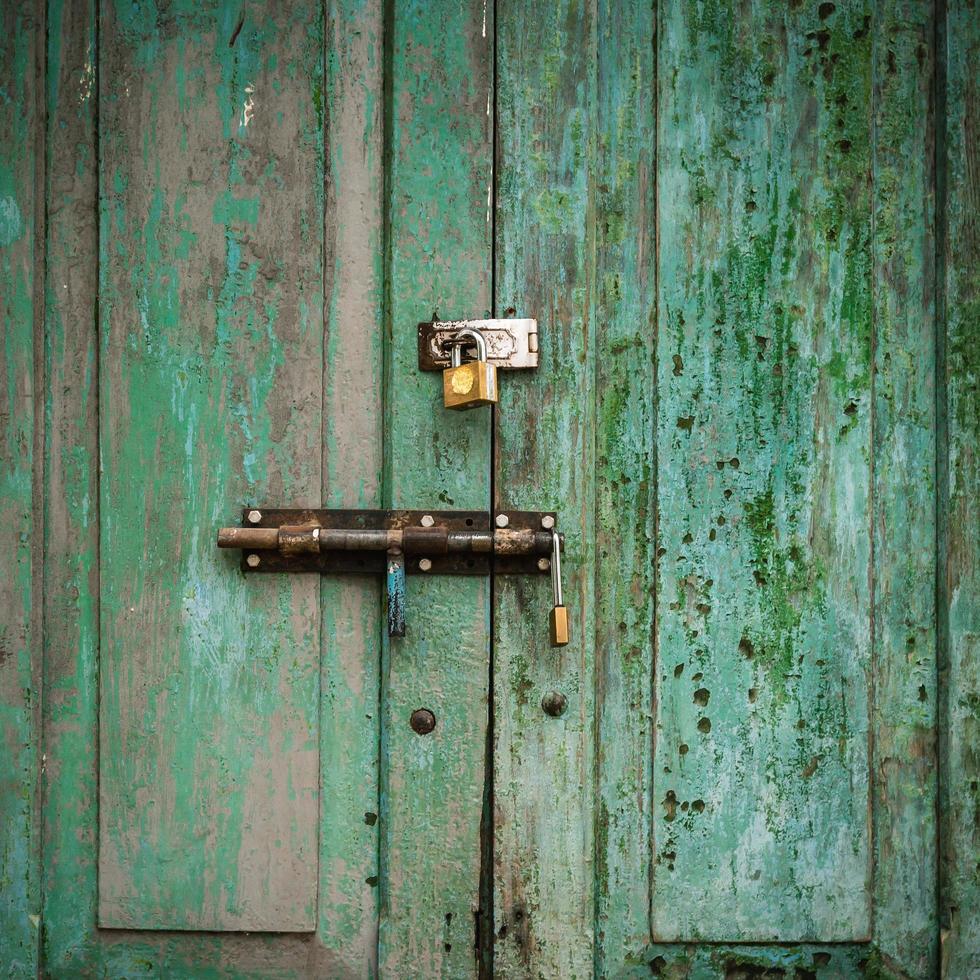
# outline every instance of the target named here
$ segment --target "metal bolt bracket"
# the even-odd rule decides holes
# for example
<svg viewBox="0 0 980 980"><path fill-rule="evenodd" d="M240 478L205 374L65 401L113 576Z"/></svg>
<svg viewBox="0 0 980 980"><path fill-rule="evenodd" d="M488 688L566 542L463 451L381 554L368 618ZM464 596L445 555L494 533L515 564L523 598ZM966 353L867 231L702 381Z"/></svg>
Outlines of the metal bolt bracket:
<svg viewBox="0 0 980 980"><path fill-rule="evenodd" d="M441 371L451 366L451 340L461 329L470 329L479 333L487 343L488 362L500 369L533 369L538 367L538 330L536 318L501 318L497 319L477 319L423 322L418 327L419 369L423 371Z"/></svg>
<svg viewBox="0 0 980 980"><path fill-rule="evenodd" d="M552 570L555 530L545 530L547 518L554 524L555 513L516 511L494 512L493 526L487 511L309 510L267 508L243 510L241 527L225 527L218 530L218 548L242 550L242 570L249 574L290 573L347 573L384 574L386 578L388 632L391 637L405 636L406 574L445 574L468 575L506 574L543 575Z"/></svg>

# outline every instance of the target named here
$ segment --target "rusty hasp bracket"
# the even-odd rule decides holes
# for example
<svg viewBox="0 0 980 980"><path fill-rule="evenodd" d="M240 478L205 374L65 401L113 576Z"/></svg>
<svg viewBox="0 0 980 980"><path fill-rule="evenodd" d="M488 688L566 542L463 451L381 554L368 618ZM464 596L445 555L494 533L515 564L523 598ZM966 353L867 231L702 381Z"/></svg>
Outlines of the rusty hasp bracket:
<svg viewBox="0 0 980 980"><path fill-rule="evenodd" d="M450 342L463 329L473 330L482 335L487 347L487 362L499 369L532 369L538 367L538 331L537 320L532 318L502 318L498 319L475 319L425 322L418 324L419 369L423 371L439 371L450 367L452 346Z"/></svg>
<svg viewBox="0 0 980 980"><path fill-rule="evenodd" d="M405 635L405 575L549 574L556 536L555 513L510 511L495 514L493 527L488 512L475 511L263 509L249 507L243 511L241 527L220 528L217 540L218 548L242 550L242 570L247 573L343 573L386 574L389 635Z"/></svg>

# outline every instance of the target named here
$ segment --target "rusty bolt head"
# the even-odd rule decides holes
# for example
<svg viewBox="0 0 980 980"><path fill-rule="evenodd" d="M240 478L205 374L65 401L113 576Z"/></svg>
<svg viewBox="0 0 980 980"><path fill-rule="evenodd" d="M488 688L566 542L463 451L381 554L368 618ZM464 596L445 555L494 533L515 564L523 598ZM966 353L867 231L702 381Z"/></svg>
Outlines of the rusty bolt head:
<svg viewBox="0 0 980 980"><path fill-rule="evenodd" d="M434 516L427 514L422 516L420 523L422 527L432 527L434 524Z"/></svg>
<svg viewBox="0 0 980 980"><path fill-rule="evenodd" d="M410 719L410 726L418 735L425 735L431 733L436 726L436 720L434 714L430 710L423 708L414 710Z"/></svg>
<svg viewBox="0 0 980 980"><path fill-rule="evenodd" d="M543 557L538 560L537 565L540 571L545 572L550 570L551 564L550 560Z"/></svg>
<svg viewBox="0 0 980 980"><path fill-rule="evenodd" d="M246 561L247 566L253 569L259 567L261 560L258 554L252 553L247 556Z"/></svg>
<svg viewBox="0 0 980 980"><path fill-rule="evenodd" d="M541 519L541 525L543 529L549 530L555 527L555 520L554 516L550 515L544 515Z"/></svg>
<svg viewBox="0 0 980 980"><path fill-rule="evenodd" d="M552 717L560 717L565 711L567 707L567 698L562 694L555 691L551 691L543 697L541 704L545 713Z"/></svg>
<svg viewBox="0 0 980 980"><path fill-rule="evenodd" d="M495 523L498 528L506 528L509 524L509 519L508 515L504 514L498 514L495 519Z"/></svg>
<svg viewBox="0 0 980 980"><path fill-rule="evenodd" d="M262 515L260 511L255 509L249 511L247 516L248 520L251 524L256 524L260 523L262 519Z"/></svg>
<svg viewBox="0 0 980 980"><path fill-rule="evenodd" d="M432 563L430 559L426 558L421 558L418 563L418 567L420 571L425 572L430 571L432 567Z"/></svg>

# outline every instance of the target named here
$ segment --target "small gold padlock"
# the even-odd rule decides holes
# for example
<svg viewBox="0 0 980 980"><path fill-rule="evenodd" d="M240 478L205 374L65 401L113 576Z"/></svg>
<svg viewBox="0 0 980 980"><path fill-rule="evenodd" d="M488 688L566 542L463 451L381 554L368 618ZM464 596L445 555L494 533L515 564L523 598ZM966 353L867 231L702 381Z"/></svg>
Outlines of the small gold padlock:
<svg viewBox="0 0 980 980"><path fill-rule="evenodd" d="M549 620L551 645L555 647L566 646L570 641L569 609L564 605L561 569L561 540L557 532L552 530L552 545L551 572L554 604L551 610Z"/></svg>
<svg viewBox="0 0 980 980"><path fill-rule="evenodd" d="M497 386L497 367L488 362L486 339L479 332L470 328L462 328L449 341L451 348L451 366L443 371L445 408L456 410L468 409L496 403L498 399ZM472 340L477 350L477 360L462 364L462 350L468 340Z"/></svg>

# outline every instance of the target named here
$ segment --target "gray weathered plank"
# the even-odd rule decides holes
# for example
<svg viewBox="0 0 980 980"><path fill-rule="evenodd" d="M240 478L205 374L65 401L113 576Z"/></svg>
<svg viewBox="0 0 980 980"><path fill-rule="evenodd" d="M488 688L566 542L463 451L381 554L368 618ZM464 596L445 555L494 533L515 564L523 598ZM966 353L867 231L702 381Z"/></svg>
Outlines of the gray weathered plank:
<svg viewBox="0 0 980 980"><path fill-rule="evenodd" d="M570 609L573 642L561 649L550 649L547 624L552 592L546 579L499 579L495 586L494 633L494 867L495 969L499 976L590 977L593 967L594 650L595 450L594 189L589 180L595 157L597 21L591 0L564 0L545 9L535 3L507 0L498 5L498 177L495 304L498 315L537 316L541 351L540 367L532 375L504 377L496 416L495 507L503 509L556 509L565 539L565 600ZM542 698L553 690L567 697L566 713L555 719L542 710Z"/></svg>
<svg viewBox="0 0 980 980"><path fill-rule="evenodd" d="M383 122L383 6L380 0L338 0L327 7L325 103L327 195L325 205L326 330L324 356L324 505L331 507L381 507L383 392ZM367 976L376 973L378 929L378 850L381 614L380 582L366 577L325 577L322 586L321 727L320 940L327 951L316 962L321 975Z"/></svg>
<svg viewBox="0 0 980 980"><path fill-rule="evenodd" d="M864 939L870 934L868 748L871 372L869 135L870 75L869 6L863 0L802 7L773 2L662 5L658 45L658 572L655 686L653 933L659 940L838 941Z"/></svg>
<svg viewBox="0 0 980 980"><path fill-rule="evenodd" d="M442 408L440 376L417 372L416 326L421 319L486 316L490 306L492 141L493 10L480 0L436 3L408 0L394 4L389 15L389 245L385 396L385 496L392 507L487 509L489 502L490 415L485 409L455 414ZM475 974L474 917L479 905L480 849L489 664L489 584L485 578L409 577L407 637L386 643L382 703L382 900L379 963L383 976L463 976ZM409 727L411 712L426 707L436 716L436 730L423 737Z"/></svg>
<svg viewBox="0 0 980 980"><path fill-rule="evenodd" d="M321 112L310 86L322 87L322 24L319 12L299 3L273 11L261 5L187 2L156 13L102 7L100 25L101 355L99 885L99 921L104 927L305 931L314 929L317 886L319 630L318 581L307 577L251 579L235 574L236 557L215 551L214 528L237 519L240 505L287 499L298 507L319 503L321 478L323 153Z"/></svg>
<svg viewBox="0 0 980 980"><path fill-rule="evenodd" d="M951 0L945 5L943 105L939 183L942 229L940 264L941 313L945 329L941 398L940 511L944 521L940 573L940 600L943 696L943 886L943 977L976 977L980 932L980 764L977 747L980 743L980 528L980 74L980 17L975 0Z"/></svg>
<svg viewBox="0 0 980 980"><path fill-rule="evenodd" d="M7 566L0 598L0 913L0 962L12 977L32 977L36 974L40 907L36 811L39 752L40 666L40 565L42 524L35 487L35 472L40 462L38 442L41 430L35 415L35 389L40 383L36 322L41 313L36 248L42 235L35 184L40 165L36 141L44 110L38 67L43 46L43 8L31 2L13 2L0 9L0 265L0 314L4 343L0 366L0 547Z"/></svg>
<svg viewBox="0 0 980 980"><path fill-rule="evenodd" d="M874 865L874 946L881 965L909 978L936 976L938 930L936 902L937 821L936 816L936 548L935 491L936 427L934 261L934 119L932 107L934 57L932 5L926 0L905 0L880 6L873 27L874 109L872 132L874 352L873 445L873 580L874 600L872 746Z"/></svg>

